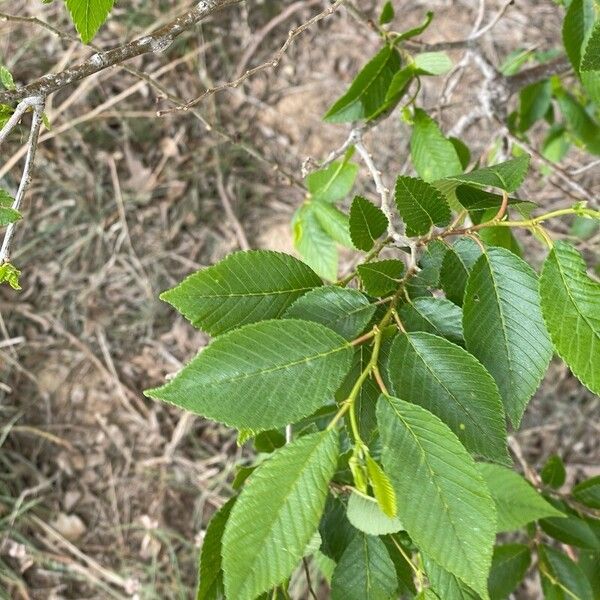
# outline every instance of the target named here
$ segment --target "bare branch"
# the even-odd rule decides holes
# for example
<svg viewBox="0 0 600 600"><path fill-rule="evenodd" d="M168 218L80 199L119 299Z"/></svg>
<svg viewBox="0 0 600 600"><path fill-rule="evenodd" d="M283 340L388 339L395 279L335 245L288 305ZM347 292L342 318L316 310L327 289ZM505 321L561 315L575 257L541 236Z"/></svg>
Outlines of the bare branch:
<svg viewBox="0 0 600 600"><path fill-rule="evenodd" d="M15 113L19 111L19 106L26 105L26 108L33 107L33 113L31 126L25 163L19 186L12 207L15 210L19 210L20 206L29 186L31 181L36 150L41 126L43 121L44 99L40 97L24 99L19 105ZM0 265L9 260L10 256L10 246L12 238L14 234L16 224L14 222L9 224L6 230L0 252ZM21 110L21 116L25 110Z"/></svg>
<svg viewBox="0 0 600 600"><path fill-rule="evenodd" d="M0 103L8 104L33 96L44 97L76 82L88 77L93 74L124 62L132 58L151 52L164 52L178 36L195 25L208 16L223 8L237 3L242 0L201 0L196 6L150 34L112 49L95 53L82 63L56 74L48 74L25 86L14 90L0 92Z"/></svg>

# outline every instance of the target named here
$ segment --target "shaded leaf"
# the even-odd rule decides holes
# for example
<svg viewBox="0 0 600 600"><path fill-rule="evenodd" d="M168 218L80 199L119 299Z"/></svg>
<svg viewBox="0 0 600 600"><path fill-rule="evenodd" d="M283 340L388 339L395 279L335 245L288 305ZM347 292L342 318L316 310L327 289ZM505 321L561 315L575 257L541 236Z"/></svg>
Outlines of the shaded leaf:
<svg viewBox="0 0 600 600"><path fill-rule="evenodd" d="M541 478L543 483L557 489L561 487L565 483L566 477L566 472L564 464L561 458L556 454L549 457L540 472Z"/></svg>
<svg viewBox="0 0 600 600"><path fill-rule="evenodd" d="M433 589L439 598L445 600L479 600L481 597L473 591L464 583L454 575L445 570L427 556L424 556L424 564L428 579Z"/></svg>
<svg viewBox="0 0 600 600"><path fill-rule="evenodd" d="M564 554L546 545L539 545L538 550L542 584L545 598L549 600L594 600L592 589L580 567Z"/></svg>
<svg viewBox="0 0 600 600"><path fill-rule="evenodd" d="M357 533L344 553L333 573L331 585L331 600L390 600L394 597L398 584L394 565L383 542L377 537Z"/></svg>
<svg viewBox="0 0 600 600"><path fill-rule="evenodd" d="M326 286L315 289L301 297L288 308L284 316L288 318L300 319L317 322L331 329L346 339L351 340L363 332L375 313L377 307L369 302L368 298L358 290L333 286Z"/></svg>
<svg viewBox="0 0 600 600"><path fill-rule="evenodd" d="M380 14L379 21L380 25L384 25L390 23L393 19L395 14L392 2L389 0L387 0L384 5Z"/></svg>
<svg viewBox="0 0 600 600"><path fill-rule="evenodd" d="M546 80L526 86L519 92L519 129L523 132L527 131L535 122L544 117L551 105L552 91L550 80Z"/></svg>
<svg viewBox="0 0 600 600"><path fill-rule="evenodd" d="M448 178L452 180L473 185L490 186L502 189L508 192L514 192L522 183L528 171L530 156L525 154L518 157L498 164L493 166L477 169L465 174L457 175Z"/></svg>
<svg viewBox="0 0 600 600"><path fill-rule="evenodd" d="M396 181L395 190L395 202L399 212L406 224L406 232L408 236L422 235L428 232L433 225L442 226L448 224L451 216L450 209L446 201L438 190L421 179L405 176L399 176Z"/></svg>
<svg viewBox="0 0 600 600"><path fill-rule="evenodd" d="M353 350L347 341L331 330L317 323L290 319L281 321L269 321L248 325L219 337L203 350L170 381L163 386L144 392L150 397L168 402L190 411L237 428L249 428L256 431L280 427L299 420L329 402L350 368Z"/></svg>
<svg viewBox="0 0 600 600"><path fill-rule="evenodd" d="M560 518L548 518L540 521L540 525L543 531L551 537L572 546L600 551L600 540L589 525L584 520L569 514Z"/></svg>
<svg viewBox="0 0 600 600"><path fill-rule="evenodd" d="M593 0L572 0L569 5L565 14L562 30L562 38L565 49L571 63L575 71L579 73L583 45L585 40L593 25L594 19L594 11Z"/></svg>
<svg viewBox="0 0 600 600"><path fill-rule="evenodd" d="M321 551L328 557L338 562L346 549L356 534L356 530L350 523L347 517L346 505L337 497L330 494L327 499L323 515L319 525L319 531L322 540Z"/></svg>
<svg viewBox="0 0 600 600"><path fill-rule="evenodd" d="M360 196L356 196L353 201L350 212L349 226L351 239L356 248L364 251L368 251L372 249L376 240L386 232L388 225L388 219L381 210L366 199Z"/></svg>
<svg viewBox="0 0 600 600"><path fill-rule="evenodd" d="M492 560L492 565L488 582L488 587L491 600L505 600L517 587L523 579L531 563L531 553L527 545L519 544L503 544L495 547Z"/></svg>
<svg viewBox="0 0 600 600"><path fill-rule="evenodd" d="M367 292L374 296L381 296L394 291L398 288L404 268L402 261L395 259L386 259L388 260L375 261L359 265L357 270Z"/></svg>
<svg viewBox="0 0 600 600"><path fill-rule="evenodd" d="M481 254L481 250L478 244L470 238L462 237L456 240L448 249L444 257L440 274L440 284L447 298L458 306L462 306L465 293L465 290L470 273Z"/></svg>
<svg viewBox="0 0 600 600"><path fill-rule="evenodd" d="M572 493L576 500L592 508L600 509L600 475L586 480L578 484L573 488Z"/></svg>
<svg viewBox="0 0 600 600"><path fill-rule="evenodd" d="M252 600L261 593L283 582L292 572L317 529L325 504L329 482L335 470L338 456L338 435L334 430L304 436L277 451L251 475L234 506L224 532L222 554L226 597L238 600ZM285 552L281 552L281 540L285 540Z"/></svg>
<svg viewBox="0 0 600 600"><path fill-rule="evenodd" d="M444 298L422 297L414 300L409 304L405 304L400 308L399 315L404 326L407 331L421 331L437 335L457 344L463 345L462 318L462 310L454 303Z"/></svg>

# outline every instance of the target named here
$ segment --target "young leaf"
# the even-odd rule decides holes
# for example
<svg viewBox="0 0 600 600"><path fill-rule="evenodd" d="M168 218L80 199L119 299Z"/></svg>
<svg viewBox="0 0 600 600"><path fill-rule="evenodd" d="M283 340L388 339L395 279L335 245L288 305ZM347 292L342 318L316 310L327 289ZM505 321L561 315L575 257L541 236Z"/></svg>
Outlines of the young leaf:
<svg viewBox="0 0 600 600"><path fill-rule="evenodd" d="M356 248L364 251L368 251L372 249L377 239L383 235L387 229L388 225L388 219L381 210L366 199L360 196L356 196L353 201L350 211L349 223L351 240Z"/></svg>
<svg viewBox="0 0 600 600"><path fill-rule="evenodd" d="M449 56L444 52L426 52L415 55L414 59L414 69L421 75L441 75L446 73L452 69L453 63Z"/></svg>
<svg viewBox="0 0 600 600"><path fill-rule="evenodd" d="M380 15L379 20L380 25L384 25L390 23L394 18L395 13L393 5L391 0L387 0L384 4Z"/></svg>
<svg viewBox="0 0 600 600"><path fill-rule="evenodd" d="M411 304L405 304L400 308L399 315L406 330L410 332L419 331L430 333L447 339L455 344L464 345L462 326L462 310L452 302L443 298L416 298Z"/></svg>
<svg viewBox="0 0 600 600"><path fill-rule="evenodd" d="M272 251L234 252L215 265L192 274L177 286L161 294L161 299L171 304L195 326L213 335L219 335L232 329L253 322L280 317L295 300L308 291L321 284L319 277L306 265L292 256Z"/></svg>
<svg viewBox="0 0 600 600"><path fill-rule="evenodd" d="M600 286L587 275L585 262L578 251L567 243L558 241L544 263L540 280L543 315L555 348L559 354L582 383L595 393L600 395L600 312L598 308L600 301Z"/></svg>
<svg viewBox="0 0 600 600"><path fill-rule="evenodd" d="M232 498L217 511L213 516L206 530L200 555L196 600L218 600L224 595L221 553L223 535L228 518L236 498Z"/></svg>
<svg viewBox="0 0 600 600"><path fill-rule="evenodd" d="M386 44L360 71L345 94L332 105L324 116L324 120L332 123L352 121L374 118L384 105L387 91L394 74L400 69L401 59L398 50Z"/></svg>
<svg viewBox="0 0 600 600"><path fill-rule="evenodd" d="M396 516L397 509L396 506L396 497L394 489L387 475L375 460L368 454L366 460L367 471L370 484L378 504L380 508L388 517L392 518Z"/></svg>
<svg viewBox="0 0 600 600"><path fill-rule="evenodd" d="M302 205L296 212L292 221L293 237L294 245L308 265L318 274L329 281L337 280L338 262L338 253L335 242L322 228L314 212L313 203L309 202Z"/></svg>
<svg viewBox="0 0 600 600"><path fill-rule="evenodd" d="M495 503L498 517L497 528L498 532L517 530L530 522L547 517L559 517L564 516L543 498L527 481L517 473L508 468L497 465L480 463L477 466L487 485Z"/></svg>
<svg viewBox="0 0 600 600"><path fill-rule="evenodd" d="M397 532L403 529L402 525L397 517L390 517L383 512L375 499L364 495L356 491L352 491L348 502L347 515L348 519L355 528L369 535L384 535Z"/></svg>
<svg viewBox="0 0 600 600"><path fill-rule="evenodd" d="M506 444L506 431L502 401L495 382L480 363L466 351L443 338L423 332L416 332L397 336L392 344L387 368L392 390L397 396L402 395L404 399L419 405L436 415L455 433L467 450L490 459L506 463L509 459Z"/></svg>
<svg viewBox="0 0 600 600"><path fill-rule="evenodd" d="M574 486L572 493L575 499L585 505L595 509L600 509L600 475L586 480Z"/></svg>
<svg viewBox="0 0 600 600"><path fill-rule="evenodd" d="M4 65L0 65L0 84L7 90L15 90L16 88L12 74Z"/></svg>
<svg viewBox="0 0 600 600"><path fill-rule="evenodd" d="M74 24L83 42L87 44L91 41L100 27L105 21L113 6L114 0L65 0L66 5L70 13Z"/></svg>
<svg viewBox="0 0 600 600"><path fill-rule="evenodd" d="M410 144L411 148L411 157L415 170L424 181L429 182L462 173L462 165L455 148L451 141L445 138L436 122L421 109L415 109L413 128Z"/></svg>
<svg viewBox="0 0 600 600"><path fill-rule="evenodd" d="M245 326L217 338L164 386L146 391L147 396L174 404L184 409L238 428L248 428L258 431L280 427L297 421L329 402L350 368L353 351L347 341L331 330L318 323L290 319L281 321L266 321Z"/></svg>
<svg viewBox="0 0 600 600"><path fill-rule="evenodd" d="M13 264L7 262L0 265L0 284L6 283L15 290L20 290L21 288L19 281L21 271L16 268Z"/></svg>
<svg viewBox="0 0 600 600"><path fill-rule="evenodd" d="M349 288L342 288L335 286L327 286L315 289L301 297L288 308L285 314L285 318L302 319L319 323L333 330L344 338L351 340L360 335L371 320L377 307L369 302L366 296L357 290Z"/></svg>
<svg viewBox="0 0 600 600"><path fill-rule="evenodd" d="M350 523L347 517L346 507L342 501L337 497L330 494L327 499L323 515L319 525L319 530L322 540L321 551L328 557L338 562L346 549L356 534L356 530Z"/></svg>
<svg viewBox="0 0 600 600"><path fill-rule="evenodd" d="M559 90L555 92L555 96L566 123L568 130L572 135L588 152L596 155L600 155L600 124L592 118L583 105L573 96L564 90Z"/></svg>
<svg viewBox="0 0 600 600"><path fill-rule="evenodd" d="M557 489L564 485L566 478L566 472L564 464L561 458L556 454L549 457L540 472L540 475L543 483L553 488Z"/></svg>
<svg viewBox="0 0 600 600"><path fill-rule="evenodd" d="M580 567L564 554L547 545L540 545L538 549L542 586L546 598L553 600L594 600L593 592L589 583Z"/></svg>
<svg viewBox="0 0 600 600"><path fill-rule="evenodd" d="M531 553L527 545L520 544L506 544L495 547L492 560L492 565L488 582L488 588L490 596L490 600L504 600L514 591L525 576L531 562Z"/></svg>
<svg viewBox="0 0 600 600"><path fill-rule="evenodd" d="M419 406L394 398L382 395L378 401L377 416L383 445L382 454L384 468L391 478L398 497L398 516L416 545L442 567L459 578L481 595L487 599L487 577L490 566L496 527L495 509L491 498L473 460L450 429L435 416Z"/></svg>
<svg viewBox="0 0 600 600"><path fill-rule="evenodd" d="M596 71L600 70L600 19L595 23L590 36L586 43L580 67L582 72L589 71Z"/></svg>
<svg viewBox="0 0 600 600"><path fill-rule="evenodd" d="M495 379L503 399L506 412L515 427L519 424L528 401L537 388L546 370L552 354L552 347L541 314L537 276L528 264L506 249L493 247L488 249L477 261L468 280L463 307L463 324L466 347L487 369Z"/></svg>
<svg viewBox="0 0 600 600"><path fill-rule="evenodd" d="M409 237L426 234L434 225L442 226L448 224L451 216L450 207L437 189L420 179L407 176L399 176L396 181L395 190L395 201L399 212L406 224L406 232Z"/></svg>
<svg viewBox="0 0 600 600"><path fill-rule="evenodd" d="M351 191L358 173L358 166L345 160L332 162L327 168L312 172L306 178L306 184L313 200L334 203L346 197Z"/></svg>
<svg viewBox="0 0 600 600"><path fill-rule="evenodd" d="M0 206L0 227L3 227L9 224L17 221L23 217L20 212L9 207L5 208L5 207Z"/></svg>
<svg viewBox="0 0 600 600"><path fill-rule="evenodd" d="M358 272L361 279L367 292L374 296L382 296L397 289L404 269L404 265L400 260L392 259L389 259L362 264L358 266Z"/></svg>
<svg viewBox="0 0 600 600"><path fill-rule="evenodd" d="M323 231L337 243L349 248L354 248L350 235L349 228L349 221L348 216L331 204L321 201L314 201L310 203L312 207L316 218Z"/></svg>
<svg viewBox="0 0 600 600"><path fill-rule="evenodd" d="M458 306L462 306L467 282L471 271L481 254L481 250L478 244L473 240L467 237L463 237L456 240L448 249L444 257L440 274L440 284L446 295L449 300Z"/></svg>
<svg viewBox="0 0 600 600"><path fill-rule="evenodd" d="M400 41L410 39L423 33L429 26L433 20L434 14L432 11L428 11L424 20L422 24L416 27L401 33L401 34L394 38L394 42L396 43Z"/></svg>
<svg viewBox="0 0 600 600"><path fill-rule="evenodd" d="M317 529L325 504L329 482L335 471L338 457L338 434L334 430L305 435L277 451L251 475L235 504L225 529L222 553L226 597L238 600L254 600L258 595L283 582L292 572L297 563L303 556L308 543Z"/></svg>
<svg viewBox="0 0 600 600"><path fill-rule="evenodd" d="M490 186L502 189L510 193L515 191L522 184L529 167L530 156L525 154L516 158L500 163L496 165L475 170L465 174L457 175L451 177L445 176L452 180L471 185L486 186Z"/></svg>
<svg viewBox="0 0 600 600"><path fill-rule="evenodd" d="M392 598L398 586L395 568L384 544L378 537L357 533L342 556L332 576L331 589L331 600L382 600Z"/></svg>

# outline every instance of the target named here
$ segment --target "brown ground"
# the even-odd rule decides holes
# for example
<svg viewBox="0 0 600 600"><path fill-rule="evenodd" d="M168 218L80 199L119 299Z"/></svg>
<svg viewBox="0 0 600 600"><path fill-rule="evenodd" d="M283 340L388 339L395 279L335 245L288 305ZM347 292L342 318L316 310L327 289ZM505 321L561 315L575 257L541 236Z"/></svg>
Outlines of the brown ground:
<svg viewBox="0 0 600 600"><path fill-rule="evenodd" d="M207 121L224 129L238 144L231 144L187 113L155 118L156 108L171 106L145 84L116 104L111 100L138 83L133 76L115 68L55 96L48 111L53 128L39 148L37 169L15 245L14 261L23 269L22 293L0 289L0 589L14 575L14 585L4 594L13 598L189 598L194 583L197 548L203 525L229 494L232 470L244 457L230 431L143 398L141 391L160 382L208 341L157 299L158 293L201 266L211 264L241 244L230 221L224 217L223 196L229 199L252 247L290 249L289 218L303 194L265 164L250 157L238 143L247 144L300 179L303 159L321 159L345 138L345 127L324 125L319 117L377 45L374 33L341 10L300 37L276 71L266 71L236 90L225 91L205 101L199 108ZM149 73L168 66L160 81L180 97L190 98L212 83L229 80L237 71L245 48L288 2L269 0L224 12L162 54L138 59L134 65ZM555 365L531 405L519 438L529 461L536 467L555 451L565 457L571 476L600 472L599 399L584 392L564 368ZM21 83L85 57L88 51L33 27L3 22L0 26L0 63L7 63ZM513 48L557 47L561 20L553 1L527 1L510 10L484 43L498 65ZM396 2L399 30L419 22L428 6L438 13L426 41L464 38L471 28L477 2L431 0L427 2ZM96 42L104 47L133 36L183 10L181 2L121 2ZM367 140L389 180L406 166L406 130L395 116ZM271 57L292 25L304 21L323 4L305 0L294 14L266 35L248 62L253 66ZM469 67L441 117L447 131L459 115L474 108L478 72ZM68 30L63 3L46 5L28 0L16 0L0 7L14 14L35 15ZM528 196L550 207L566 199L554 178L534 173L524 187ZM475 158L488 151L496 129L484 120L466 132ZM433 110L437 105L442 78L425 86L422 103ZM25 140L25 129L2 154L9 159ZM579 177L580 183L600 189L592 169ZM582 165L575 151L566 160L567 169ZM488 20L501 3L489 1L486 10ZM13 185L19 169L11 169L4 182ZM358 185L370 190L366 172ZM520 597L536 598L536 591L523 591ZM367 13L374 3L366 0L360 4ZM540 247L528 242L535 256Z"/></svg>

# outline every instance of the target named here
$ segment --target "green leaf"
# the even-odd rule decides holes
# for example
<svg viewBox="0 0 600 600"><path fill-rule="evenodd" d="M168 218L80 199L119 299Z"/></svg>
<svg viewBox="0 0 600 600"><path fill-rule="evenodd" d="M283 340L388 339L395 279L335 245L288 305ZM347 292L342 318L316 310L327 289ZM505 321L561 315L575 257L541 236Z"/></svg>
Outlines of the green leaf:
<svg viewBox="0 0 600 600"><path fill-rule="evenodd" d="M393 5L391 1L387 0L384 5L380 14L379 21L380 25L384 25L390 23L394 18L395 13Z"/></svg>
<svg viewBox="0 0 600 600"><path fill-rule="evenodd" d="M551 537L571 546L600 551L600 539L597 538L593 530L586 521L573 515L569 515L561 518L550 518L541 520L540 525L543 531Z"/></svg>
<svg viewBox="0 0 600 600"><path fill-rule="evenodd" d="M524 132L534 125L534 123L544 117L551 105L552 91L550 80L546 80L526 86L519 92L519 131Z"/></svg>
<svg viewBox="0 0 600 600"><path fill-rule="evenodd" d="M492 166L474 170L468 173L464 174L449 176L444 176L451 180L471 185L486 186L490 186L502 189L508 192L513 192L521 185L528 171L530 158L529 155L524 154L516 158Z"/></svg>
<svg viewBox="0 0 600 600"><path fill-rule="evenodd" d="M234 252L215 265L192 274L177 286L161 294L161 298L172 305L196 327L203 329L213 336L219 335L232 329L253 322L280 317L293 302L308 291L321 284L320 279L308 266L292 256L272 251Z"/></svg>
<svg viewBox="0 0 600 600"><path fill-rule="evenodd" d="M455 137L450 137L449 140L453 145L456 151L460 161L463 170L467 168L469 164L471 158L471 154L470 150L466 144L461 140Z"/></svg>
<svg viewBox="0 0 600 600"><path fill-rule="evenodd" d="M358 166L345 160L341 161L333 161L327 168L312 172L306 178L306 185L313 199L325 202L334 203L346 197L352 190L358 171Z"/></svg>
<svg viewBox="0 0 600 600"><path fill-rule="evenodd" d="M594 596L590 585L580 567L564 554L546 545L540 545L538 549L542 586L546 600L594 600Z"/></svg>
<svg viewBox="0 0 600 600"><path fill-rule="evenodd" d="M10 71L4 66L0 65L0 84L7 90L15 90L16 88L13 77Z"/></svg>
<svg viewBox="0 0 600 600"><path fill-rule="evenodd" d="M290 319L281 321L266 321L245 326L217 338L165 385L145 392L147 396L174 404L184 409L238 428L249 428L257 431L280 427L305 417L330 401L349 370L352 358L352 347L338 334L318 323Z"/></svg>
<svg viewBox="0 0 600 600"><path fill-rule="evenodd" d="M66 5L71 15L72 20L83 42L87 44L92 40L98 30L105 21L113 6L114 0L65 0Z"/></svg>
<svg viewBox="0 0 600 600"><path fill-rule="evenodd" d="M268 430L255 435L254 446L257 452L266 453L270 453L285 445L286 440L284 435L279 430Z"/></svg>
<svg viewBox="0 0 600 600"><path fill-rule="evenodd" d="M304 436L278 450L251 475L233 508L224 533L222 554L226 597L238 600L253 600L260 594L285 581L303 556L307 546L317 529L326 501L328 484L335 471L338 457L338 434L333 430Z"/></svg>
<svg viewBox="0 0 600 600"><path fill-rule="evenodd" d="M404 40L410 39L423 33L429 26L433 20L434 14L432 11L428 11L424 20L422 24L414 28L412 28L402 33L394 38L394 43Z"/></svg>
<svg viewBox="0 0 600 600"><path fill-rule="evenodd" d="M406 330L410 332L421 331L445 338L461 346L464 342L462 328L462 310L452 302L443 298L423 297L414 299L410 304L405 304L400 308L399 315Z"/></svg>
<svg viewBox="0 0 600 600"><path fill-rule="evenodd" d="M441 75L446 73L452 69L453 63L449 56L444 52L424 52L414 56L414 67L418 74L425 75Z"/></svg>
<svg viewBox="0 0 600 600"><path fill-rule="evenodd" d="M460 185L455 189L456 196L461 205L472 214L476 212L475 216L478 223L483 221L482 214L492 209L498 210L502 204L503 196L499 194L492 193L469 185ZM526 208L535 208L536 204L513 197L509 197L508 202L509 207L516 206Z"/></svg>
<svg viewBox="0 0 600 600"><path fill-rule="evenodd" d="M427 556L424 556L424 566L430 583L439 598L445 600L480 600L480 596L474 592L458 578L441 567Z"/></svg>
<svg viewBox="0 0 600 600"><path fill-rule="evenodd" d="M374 296L382 296L397 289L401 280L404 267L402 261L395 259L386 259L388 260L375 261L359 265L357 269L360 277L367 292Z"/></svg>
<svg viewBox="0 0 600 600"><path fill-rule="evenodd" d="M575 499L585 505L596 509L600 509L600 475L586 480L574 486L572 493Z"/></svg>
<svg viewBox="0 0 600 600"><path fill-rule="evenodd" d="M558 353L581 382L596 394L600 394L600 313L598 309L600 301L600 285L587 275L585 262L578 251L568 244L558 241L544 263L540 280L543 314L555 348Z"/></svg>
<svg viewBox="0 0 600 600"><path fill-rule="evenodd" d="M564 464L561 458L556 454L549 457L540 472L541 478L543 483L555 489L557 489L564 485L566 478L566 472Z"/></svg>
<svg viewBox="0 0 600 600"><path fill-rule="evenodd" d="M349 224L350 232L350 236L355 247L366 252L372 249L376 240L382 236L386 231L388 226L388 219L382 211L366 199L360 196L356 196L353 201L350 211Z"/></svg>
<svg viewBox="0 0 600 600"><path fill-rule="evenodd" d="M321 201L313 201L311 205L316 218L323 231L337 243L349 248L355 248L350 236L349 227L349 221L348 216L331 204Z"/></svg>
<svg viewBox="0 0 600 600"><path fill-rule="evenodd" d="M590 36L586 44L581 63L581 71L596 71L600 70L600 20L595 23Z"/></svg>
<svg viewBox="0 0 600 600"><path fill-rule="evenodd" d="M431 185L420 179L407 176L399 176L396 181L395 190L395 201L399 212L406 224L406 231L408 236L424 235L435 225L441 226L449 224L451 216L450 207L439 191Z"/></svg>
<svg viewBox="0 0 600 600"><path fill-rule="evenodd" d="M393 598L398 585L395 568L384 544L378 537L357 533L343 554L332 576L331 589L331 600L387 600Z"/></svg>
<svg viewBox="0 0 600 600"><path fill-rule="evenodd" d="M232 508L236 499L232 498L221 507L212 517L206 530L201 550L198 574L199 579L196 596L196 600L220 600L224 595L222 564L221 554L223 533Z"/></svg>
<svg viewBox="0 0 600 600"><path fill-rule="evenodd" d="M9 224L17 221L23 217L20 212L11 208L5 208L0 206L0 227L3 227Z"/></svg>
<svg viewBox="0 0 600 600"><path fill-rule="evenodd" d="M415 76L415 70L410 66L397 71L391 81L386 93L384 105L382 111L388 110L398 102L402 98L409 88L410 83L412 82Z"/></svg>
<svg viewBox="0 0 600 600"><path fill-rule="evenodd" d="M440 284L446 295L449 300L458 306L462 306L464 298L465 290L470 273L481 254L481 249L475 241L466 237L462 237L457 239L448 249L444 257L440 274Z"/></svg>
<svg viewBox="0 0 600 600"><path fill-rule="evenodd" d="M346 507L342 501L337 497L330 494L327 499L323 516L319 525L319 530L322 540L321 552L338 563L343 553L355 536L356 531L347 518Z"/></svg>
<svg viewBox="0 0 600 600"><path fill-rule="evenodd" d="M384 535L400 531L404 528L397 517L390 517L383 512L375 499L364 495L357 491L353 491L350 496L348 503L347 514L348 519L355 528L369 535Z"/></svg>
<svg viewBox="0 0 600 600"><path fill-rule="evenodd" d="M1 188L0 189L0 208L11 208L14 202L14 198L5 190Z"/></svg>
<svg viewBox="0 0 600 600"><path fill-rule="evenodd" d="M431 296L431 292L439 287L440 272L443 261L448 248L447 244L440 240L435 240L426 246L419 261L420 271L408 279L406 284L406 288L411 298L427 296Z"/></svg>
<svg viewBox="0 0 600 600"><path fill-rule="evenodd" d="M387 475L375 460L368 454L366 460L367 471L370 485L373 489L373 493L380 508L386 516L391 518L395 517L397 512L396 503L396 497L394 489Z"/></svg>
<svg viewBox="0 0 600 600"><path fill-rule="evenodd" d="M487 577L491 561L496 525L494 505L473 460L450 429L434 415L421 407L392 397L381 396L378 403L377 416L383 445L382 454L384 468L391 478L398 497L398 516L416 545L442 567L458 577L482 596L487 599Z"/></svg>
<svg viewBox="0 0 600 600"><path fill-rule="evenodd" d="M399 52L393 47L386 45L364 66L353 81L346 93L333 104L324 116L324 120L332 123L354 121L373 118L378 114L385 103L386 94L395 73L400 69L401 61Z"/></svg>
<svg viewBox="0 0 600 600"><path fill-rule="evenodd" d="M497 531L502 532L516 530L533 521L547 517L562 517L561 513L550 504L521 476L513 470L499 465L481 463L477 466L487 485L495 503L498 517Z"/></svg>
<svg viewBox="0 0 600 600"><path fill-rule="evenodd" d="M314 289L300 298L288 308L284 316L287 318L302 319L319 323L331 329L348 340L352 340L362 333L372 318L377 307L369 302L366 296L359 291L351 288L342 288L335 286L328 286Z"/></svg>
<svg viewBox="0 0 600 600"><path fill-rule="evenodd" d="M455 433L467 450L484 457L505 463L509 460L506 445L506 431L502 401L494 381L481 364L465 350L443 338L423 332L416 332L397 336L393 342L387 367L392 390L395 395L421 406L436 415Z"/></svg>
<svg viewBox="0 0 600 600"><path fill-rule="evenodd" d="M580 551L578 564L587 579L588 579L593 591L593 598L600 598L600 569L597 568L600 563L600 552L584 551Z"/></svg>
<svg viewBox="0 0 600 600"><path fill-rule="evenodd" d="M515 427L519 424L528 401L537 388L546 370L552 354L552 347L541 314L537 275L528 264L506 249L493 247L488 249L478 260L472 270L468 280L463 307L463 324L466 347L487 369L495 379L503 399L506 412Z"/></svg>
<svg viewBox="0 0 600 600"><path fill-rule="evenodd" d="M500 226L498 227L486 227L478 232L481 241L488 246L493 246L505 248L522 259L522 248L509 227Z"/></svg>
<svg viewBox="0 0 600 600"><path fill-rule="evenodd" d="M338 262L338 253L335 242L322 228L314 213L312 202L303 204L296 212L292 220L293 236L294 245L308 265L318 274L329 281L337 280Z"/></svg>
<svg viewBox="0 0 600 600"><path fill-rule="evenodd" d="M572 0L566 12L563 23L562 32L563 43L566 51L575 71L579 73L582 53L582 49L584 42L592 28L594 20L594 11L593 0Z"/></svg>
<svg viewBox="0 0 600 600"><path fill-rule="evenodd" d="M444 136L436 122L421 109L415 109L413 128L410 142L411 150L411 157L415 170L424 181L429 182L462 173L462 165L453 143Z"/></svg>
<svg viewBox="0 0 600 600"><path fill-rule="evenodd" d="M0 265L0 284L6 283L15 290L20 290L21 288L19 280L21 273L15 266L10 263L4 263Z"/></svg>
<svg viewBox="0 0 600 600"><path fill-rule="evenodd" d="M570 94L563 90L559 90L555 92L555 97L566 122L567 128L572 135L589 153L600 155L600 125L595 121L581 104Z"/></svg>
<svg viewBox="0 0 600 600"><path fill-rule="evenodd" d="M512 543L514 544L509 544L495 546L492 561L492 565L488 582L488 587L491 600L505 600L517 587L523 579L531 563L531 553L527 545Z"/></svg>

